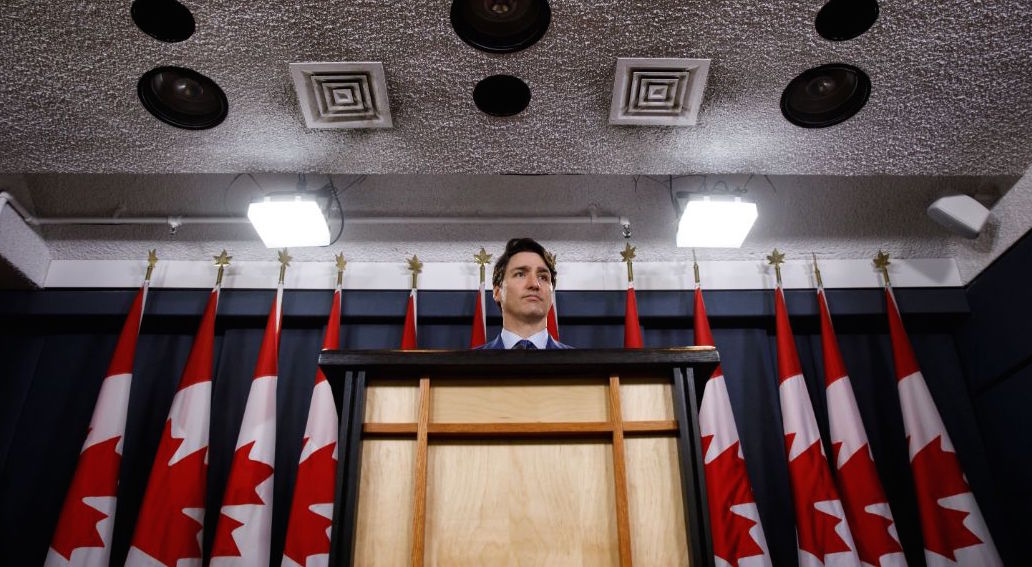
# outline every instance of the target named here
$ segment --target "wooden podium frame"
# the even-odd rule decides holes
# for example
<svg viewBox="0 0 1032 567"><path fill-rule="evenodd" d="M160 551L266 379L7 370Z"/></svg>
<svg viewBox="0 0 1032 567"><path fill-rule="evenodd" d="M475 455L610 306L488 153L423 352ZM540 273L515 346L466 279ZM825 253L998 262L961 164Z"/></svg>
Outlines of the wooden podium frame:
<svg viewBox="0 0 1032 567"><path fill-rule="evenodd" d="M356 551L363 444L366 439L397 438L415 441L412 511L410 559L408 565L423 566L426 550L428 452L432 441L445 444L481 440L490 445L515 440L564 443L568 440L599 440L611 446L615 515L615 537L619 566L632 565L625 437L658 436L676 440L676 464L679 474L686 548L681 556L691 565L713 565L698 416L703 386L720 360L713 347L687 347L667 349L586 349L530 351L481 350L477 351L327 351L320 354L319 363L332 385L341 415L338 443L338 463L329 565L353 565ZM498 387L497 382L535 386L578 385L582 381L597 381L606 393L607 413L605 419L555 420L512 420L436 422L431 419L431 387L437 383L488 389ZM378 423L367 420L367 390L383 380L407 380L416 390L414 419L407 422ZM621 394L633 380L644 378L668 382L674 419L623 420Z"/></svg>

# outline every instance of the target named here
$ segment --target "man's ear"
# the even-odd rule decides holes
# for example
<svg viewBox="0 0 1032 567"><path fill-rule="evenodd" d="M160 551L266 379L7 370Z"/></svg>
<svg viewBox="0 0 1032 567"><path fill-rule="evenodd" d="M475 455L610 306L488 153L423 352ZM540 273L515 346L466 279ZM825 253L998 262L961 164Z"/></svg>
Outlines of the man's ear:
<svg viewBox="0 0 1032 567"><path fill-rule="evenodd" d="M501 287L499 286L494 286L493 288L492 297L496 304L501 302L500 301L501 291Z"/></svg>

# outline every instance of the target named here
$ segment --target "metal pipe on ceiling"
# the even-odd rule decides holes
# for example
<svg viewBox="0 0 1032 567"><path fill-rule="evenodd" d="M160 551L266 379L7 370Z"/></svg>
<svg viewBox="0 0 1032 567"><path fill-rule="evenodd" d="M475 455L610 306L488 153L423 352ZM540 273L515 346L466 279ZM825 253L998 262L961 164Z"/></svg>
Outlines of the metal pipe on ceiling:
<svg viewBox="0 0 1032 567"><path fill-rule="evenodd" d="M56 217L44 218L33 216L8 192L0 190L0 211L5 203L9 204L27 224L36 226L51 225L164 225L174 228L188 224L250 224L248 217L217 216L162 216L140 217ZM347 224L619 224L627 228L630 224L629 218L620 216L600 216L593 214L579 216L525 216L459 217L346 217L343 221Z"/></svg>

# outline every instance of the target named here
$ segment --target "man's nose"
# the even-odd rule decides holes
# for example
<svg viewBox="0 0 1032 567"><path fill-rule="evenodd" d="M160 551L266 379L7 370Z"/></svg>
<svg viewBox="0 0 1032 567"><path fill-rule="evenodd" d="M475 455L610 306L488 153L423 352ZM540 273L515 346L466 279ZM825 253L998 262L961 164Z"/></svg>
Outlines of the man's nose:
<svg viewBox="0 0 1032 567"><path fill-rule="evenodd" d="M541 284L540 285L540 281L536 278L532 277L533 278L528 278L528 287L532 289L539 289Z"/></svg>

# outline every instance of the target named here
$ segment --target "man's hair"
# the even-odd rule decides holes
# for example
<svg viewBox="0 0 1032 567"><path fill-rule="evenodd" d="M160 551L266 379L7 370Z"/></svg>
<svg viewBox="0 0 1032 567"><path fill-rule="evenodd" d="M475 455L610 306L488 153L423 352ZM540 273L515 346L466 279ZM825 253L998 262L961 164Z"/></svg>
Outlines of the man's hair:
<svg viewBox="0 0 1032 567"><path fill-rule="evenodd" d="M554 287L557 274L554 261L553 256L547 252L543 246L531 238L514 238L509 240L506 245L504 253L499 257L494 266L492 281L494 287L498 287L502 285L509 260L515 255L522 252L531 252L539 255L544 261L550 273L553 287Z"/></svg>

